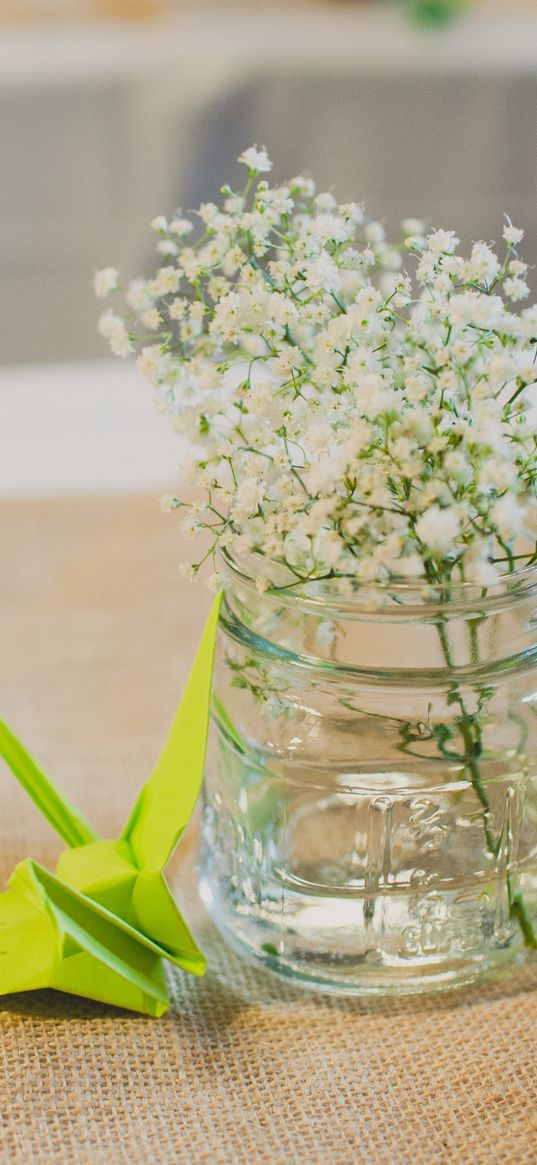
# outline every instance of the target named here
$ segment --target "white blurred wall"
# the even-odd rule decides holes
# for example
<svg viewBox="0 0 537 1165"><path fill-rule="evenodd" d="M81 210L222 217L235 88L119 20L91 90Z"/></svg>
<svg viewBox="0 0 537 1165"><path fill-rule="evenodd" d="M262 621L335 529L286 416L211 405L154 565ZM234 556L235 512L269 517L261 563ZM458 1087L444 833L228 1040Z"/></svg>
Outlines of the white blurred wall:
<svg viewBox="0 0 537 1165"><path fill-rule="evenodd" d="M466 239L499 237L503 210L527 230L527 257L537 264L537 3L522 7L477 8L455 26L441 32L416 32L391 8L367 3L315 6L255 4L231 7L221 1L210 8L202 1L153 24L6 26L0 35L0 360L9 363L104 356L103 342L95 335L96 306L91 293L92 270L111 263L132 277L151 262L152 237L145 224L158 212L193 207L202 199L216 196L221 180L238 176L233 159L251 142L265 143L275 162L276 179L308 167L322 184L335 185L341 198L366 199L369 211L392 225L406 215L424 215L434 224L455 228Z"/></svg>

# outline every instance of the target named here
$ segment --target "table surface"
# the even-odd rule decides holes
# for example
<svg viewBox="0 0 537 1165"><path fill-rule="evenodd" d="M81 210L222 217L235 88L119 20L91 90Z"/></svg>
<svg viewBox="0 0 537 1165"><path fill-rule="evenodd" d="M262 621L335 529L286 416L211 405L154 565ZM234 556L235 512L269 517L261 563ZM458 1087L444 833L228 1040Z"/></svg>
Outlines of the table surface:
<svg viewBox="0 0 537 1165"><path fill-rule="evenodd" d="M537 1027L537 966L534 961L506 982L443 997L375 1001L339 1000L305 994L239 962L215 934L196 896L193 860L196 828L191 828L170 871L176 895L208 957L209 971L203 980L170 971L171 1011L157 1021L47 990L0 999L0 1165L166 1165L192 1161L199 1165L438 1165L534 1165L537 1124L535 1054ZM4 556L0 584L0 704L2 714L106 837L118 833L157 753L179 694L210 599L206 591L178 579L178 563L185 552L173 516L163 516L152 497L106 497L53 500L4 500L0 505L0 533ZM1 873L4 882L17 860L29 854L51 866L60 846L4 768L0 771Z"/></svg>

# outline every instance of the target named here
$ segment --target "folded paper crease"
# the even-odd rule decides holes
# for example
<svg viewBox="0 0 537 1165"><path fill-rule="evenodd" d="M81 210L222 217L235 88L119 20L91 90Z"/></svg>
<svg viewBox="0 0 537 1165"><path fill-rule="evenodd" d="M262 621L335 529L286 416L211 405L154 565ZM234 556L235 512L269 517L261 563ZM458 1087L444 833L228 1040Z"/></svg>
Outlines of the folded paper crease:
<svg viewBox="0 0 537 1165"><path fill-rule="evenodd" d="M119 839L100 839L90 824L46 776L4 722L0 721L0 754L24 789L68 848L61 853L54 874L29 857L17 865L0 900L0 995L49 987L156 1016L163 1014L169 1005L164 959L198 976L205 971L205 961L173 897L163 872L191 816L202 782L210 713L214 651L221 595L214 599L188 679L163 749L152 775L143 787Z"/></svg>

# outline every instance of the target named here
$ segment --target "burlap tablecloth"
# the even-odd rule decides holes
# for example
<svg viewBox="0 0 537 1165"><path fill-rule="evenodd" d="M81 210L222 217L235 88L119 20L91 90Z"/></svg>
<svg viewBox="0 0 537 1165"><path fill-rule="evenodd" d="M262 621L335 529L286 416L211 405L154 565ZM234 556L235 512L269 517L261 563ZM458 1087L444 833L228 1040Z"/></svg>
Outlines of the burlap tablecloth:
<svg viewBox="0 0 537 1165"><path fill-rule="evenodd" d="M537 1027L537 961L505 983L449 996L381 1002L341 1000L306 995L240 963L221 943L197 902L193 869L194 833L191 829L171 871L176 892L210 961L204 980L171 970L172 1010L157 1021L48 991L1 999L1 1165L146 1165L191 1162L195 1165L448 1165L523 1165L537 1162L537 1082L534 1064ZM203 588L180 581L177 566L185 552L174 517L162 517L154 500L98 499L6 503L0 506L1 560L0 593L0 705L3 715L105 835L114 835L123 825L139 784L148 775L173 711L210 598ZM0 868L3 883L16 861L30 853L48 865L61 846L4 768L0 773Z"/></svg>

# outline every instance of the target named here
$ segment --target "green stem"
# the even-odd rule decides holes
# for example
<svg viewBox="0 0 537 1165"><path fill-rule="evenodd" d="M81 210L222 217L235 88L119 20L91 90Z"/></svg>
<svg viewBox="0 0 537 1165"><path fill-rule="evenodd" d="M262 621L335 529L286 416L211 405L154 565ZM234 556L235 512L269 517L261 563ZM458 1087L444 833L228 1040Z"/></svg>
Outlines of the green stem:
<svg viewBox="0 0 537 1165"><path fill-rule="evenodd" d="M511 875L507 874L507 884L510 914L518 923L524 939L525 945L532 949L537 949L537 933L530 917L522 895L520 891L513 893Z"/></svg>
<svg viewBox="0 0 537 1165"><path fill-rule="evenodd" d="M453 693L461 710L462 718L460 725L461 734L465 745L465 766L469 772L472 785L483 808L484 830L488 851L497 857L498 842L490 828L491 806L482 778L480 767L477 757L482 750L481 729L474 716L469 714L459 689L455 688ZM444 623L438 623L438 632L443 656L447 666L451 671L454 667L454 663L448 634Z"/></svg>
<svg viewBox="0 0 537 1165"><path fill-rule="evenodd" d="M478 758L483 751L481 726L477 714L469 713L459 688L454 686L453 695L461 710L462 715L459 725L465 748L465 766L470 775L472 786L483 809L484 833L488 852L497 858L501 845L501 836L496 838L490 824L491 818L491 806L482 775ZM530 916L521 891L514 891L511 872L507 872L506 879L510 918L515 920L518 924L526 946L537 950L537 933ZM437 626L443 656L448 669L453 669L454 665L449 638L445 624L441 621ZM472 620L470 635L472 663L479 662L479 649L477 630L480 619Z"/></svg>

